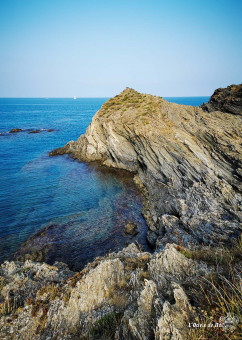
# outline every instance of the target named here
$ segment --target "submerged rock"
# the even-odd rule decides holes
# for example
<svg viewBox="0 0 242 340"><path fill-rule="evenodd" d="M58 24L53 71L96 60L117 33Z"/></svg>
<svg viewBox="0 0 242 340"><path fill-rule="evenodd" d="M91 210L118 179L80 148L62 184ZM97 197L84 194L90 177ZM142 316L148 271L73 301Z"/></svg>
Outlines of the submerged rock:
<svg viewBox="0 0 242 340"><path fill-rule="evenodd" d="M34 130L29 132L28 133L28 134L32 134L39 133L42 131L40 130Z"/></svg>
<svg viewBox="0 0 242 340"><path fill-rule="evenodd" d="M137 225L134 223L127 223L124 228L124 234L128 235L127 234L134 236L136 236L138 233L137 229Z"/></svg>

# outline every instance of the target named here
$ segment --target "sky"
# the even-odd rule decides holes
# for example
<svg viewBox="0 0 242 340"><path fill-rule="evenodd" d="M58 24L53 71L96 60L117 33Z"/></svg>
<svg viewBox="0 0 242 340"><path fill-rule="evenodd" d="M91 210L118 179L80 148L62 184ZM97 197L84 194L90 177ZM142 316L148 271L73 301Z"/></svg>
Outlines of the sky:
<svg viewBox="0 0 242 340"><path fill-rule="evenodd" d="M0 0L0 97L110 97L119 93L126 87L131 87L140 92L149 93L161 96L210 96L216 88L242 83L242 0L97 0Z"/></svg>

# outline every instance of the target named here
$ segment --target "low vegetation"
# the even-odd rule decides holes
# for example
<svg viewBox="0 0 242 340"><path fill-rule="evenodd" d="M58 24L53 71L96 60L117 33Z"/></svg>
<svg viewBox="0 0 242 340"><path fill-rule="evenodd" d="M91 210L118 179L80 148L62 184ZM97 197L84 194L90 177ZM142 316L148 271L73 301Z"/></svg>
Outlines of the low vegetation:
<svg viewBox="0 0 242 340"><path fill-rule="evenodd" d="M109 118L116 114L118 111L121 116L126 112L128 113L135 110L137 117L145 117L143 116L156 117L159 113L159 109L162 98L160 97L156 97L149 95L139 93L132 89L128 88L120 94L110 99L105 103L103 105L100 111L100 115ZM150 123L146 120L145 125Z"/></svg>
<svg viewBox="0 0 242 340"><path fill-rule="evenodd" d="M108 314L107 314L98 320L89 331L89 334L85 335L86 336L79 338L82 340L92 339L107 340L111 340L115 339L115 333L123 315L122 313L117 313L113 312Z"/></svg>
<svg viewBox="0 0 242 340"><path fill-rule="evenodd" d="M242 300L241 287L242 279L241 275L242 253L242 238L240 238L231 249L223 247L218 247L214 248L201 246L193 249L187 249L180 245L176 248L187 258L206 263L210 270L209 274L202 278L195 284L186 287L190 298L193 302L195 311L197 316L191 324L190 336L189 340L224 339L230 340L235 339L239 339L242 333L241 322Z"/></svg>

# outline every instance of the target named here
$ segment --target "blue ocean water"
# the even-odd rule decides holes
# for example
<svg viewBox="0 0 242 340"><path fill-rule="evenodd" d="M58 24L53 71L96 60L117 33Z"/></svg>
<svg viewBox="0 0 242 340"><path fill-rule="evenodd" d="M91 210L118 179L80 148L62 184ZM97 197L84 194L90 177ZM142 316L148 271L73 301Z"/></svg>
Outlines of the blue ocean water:
<svg viewBox="0 0 242 340"><path fill-rule="evenodd" d="M170 102L186 105L199 106L205 102L209 102L208 101L210 97L162 97L165 99Z"/></svg>
<svg viewBox="0 0 242 340"><path fill-rule="evenodd" d="M46 228L46 232L32 246L38 249L46 245L45 260L50 263L60 260L78 269L95 256L103 255L110 250L117 249L131 242L131 238L123 235L123 228L126 222L136 222L140 228L136 241L145 247L146 224L142 216L142 200L141 196L133 184L131 176L123 172L105 169L96 165L90 165L74 161L67 156L55 157L49 157L48 152L55 148L63 145L70 140L76 140L86 129L95 113L108 98L55 99L39 98L0 98L0 213L0 262L6 259L10 259L20 246L24 242L35 233ZM192 97L188 98L166 98L170 101L195 106L207 101L209 97ZM24 130L17 133L8 133L12 128L20 128ZM43 131L39 133L28 133L35 129Z"/></svg>

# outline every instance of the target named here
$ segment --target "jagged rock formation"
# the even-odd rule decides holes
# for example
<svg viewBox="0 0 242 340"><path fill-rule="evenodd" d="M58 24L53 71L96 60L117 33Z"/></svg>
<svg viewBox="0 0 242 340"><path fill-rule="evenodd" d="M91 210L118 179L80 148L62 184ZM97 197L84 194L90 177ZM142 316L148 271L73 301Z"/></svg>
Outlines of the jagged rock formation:
<svg viewBox="0 0 242 340"><path fill-rule="evenodd" d="M132 243L122 251L110 254L104 258L98 258L79 273L75 274L68 270L67 266L61 263L51 266L30 261L22 262L5 262L0 269L1 288L0 303L0 336L2 340L19 339L31 340L44 339L100 339L95 333L96 326L99 320L111 315L119 317L119 324L116 330L116 339L185 339L189 331L188 322L194 319L195 315L188 298L182 286L186 282L198 281L200 275L204 275L210 271L205 264L198 265L195 261L188 259L177 250L175 245L168 244L162 253L152 255L141 251Z"/></svg>
<svg viewBox="0 0 242 340"><path fill-rule="evenodd" d="M200 308L205 304L201 283L205 281L206 304L211 290L215 289L208 311L218 308L215 299L218 294L214 282L215 277L224 277L226 270L233 281L223 281L231 290L234 311L239 314L241 298L236 298L235 292L240 291L234 283L240 281L239 270L241 266L241 241L231 255L226 249L205 247L192 250L183 247L196 243L215 244L221 241L227 243L240 234L241 182L240 148L241 144L240 128L241 116L220 112L205 112L200 108L169 103L161 98L143 94L128 88L119 95L106 102L95 116L85 135L50 153L56 155L67 153L81 161L97 161L108 166L125 169L134 173L136 184L142 188L146 201L145 216L149 225L148 240L157 248L155 253L142 252L134 243L117 253L112 253L102 258L97 258L78 273L71 272L65 264L59 262L51 266L44 263L24 262L6 262L0 266L0 338L4 340L16 339L20 340L73 339L93 339L140 340L180 340L202 338L189 330L189 323L199 320L211 322ZM231 310L228 299L217 316L224 316L224 310ZM215 334L217 328L207 329L208 339ZM225 299L230 297L228 289Z"/></svg>
<svg viewBox="0 0 242 340"><path fill-rule="evenodd" d="M122 93L107 101L95 115L85 134L81 136L76 142L72 141L64 146L51 152L50 156L61 155L67 153L81 161L98 161L103 164L112 167L125 169L136 174L135 181L142 187L147 200L145 215L149 228L147 239L157 249L162 249L167 242L182 243L188 245L193 243L216 244L220 242L228 242L233 238L237 238L241 231L241 177L242 173L241 158L241 116L218 111L212 112L204 112L201 108L170 103L160 97L139 93L127 87ZM231 86L229 90L240 94L240 89ZM239 100L236 105L236 111L242 112Z"/></svg>
<svg viewBox="0 0 242 340"><path fill-rule="evenodd" d="M208 112L219 111L235 114L241 115L242 113L242 84L238 85L231 85L226 88L220 88L215 90L208 103L205 103L200 107L204 110Z"/></svg>

